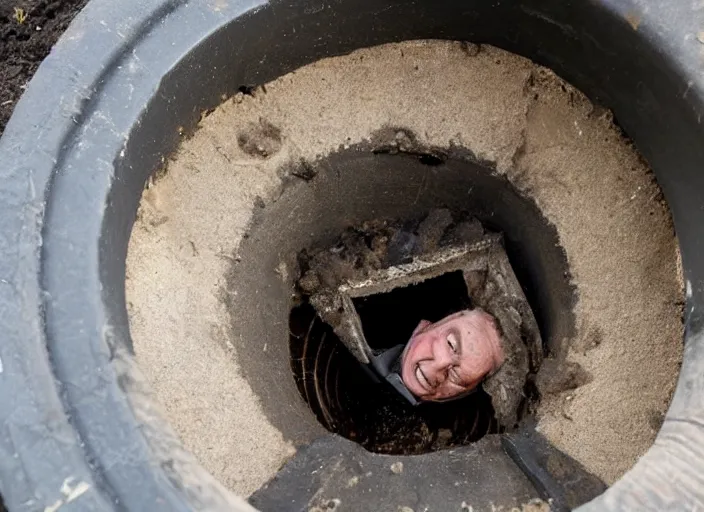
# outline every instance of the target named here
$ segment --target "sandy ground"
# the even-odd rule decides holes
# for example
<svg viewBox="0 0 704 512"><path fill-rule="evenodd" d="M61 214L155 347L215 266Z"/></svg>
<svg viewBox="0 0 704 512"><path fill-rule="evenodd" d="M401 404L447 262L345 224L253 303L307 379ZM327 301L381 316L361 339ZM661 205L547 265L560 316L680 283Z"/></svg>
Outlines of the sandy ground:
<svg viewBox="0 0 704 512"><path fill-rule="evenodd" d="M174 159L145 192L129 248L127 294L136 356L178 434L208 470L235 492L246 496L269 479L294 450L266 420L256 397L239 371L236 345L245 341L228 339L228 313L220 300L227 270L257 203L272 201L281 191L281 169L285 164L302 159L312 161L345 144L355 144L386 125L404 127L416 133L421 143L439 146L462 145L492 163L524 193L532 196L558 231L580 297L575 311L579 329L568 357L592 373L593 381L571 392L544 399L539 428L552 441L610 484L632 466L651 444L673 391L681 356L681 285L677 268L676 244L669 214L648 167L612 124L610 115L549 72L523 59L492 48L445 42L409 42L361 50L350 55L321 61L279 78L251 96L237 95L203 119L194 137L184 141ZM249 143L257 132L261 143Z"/></svg>

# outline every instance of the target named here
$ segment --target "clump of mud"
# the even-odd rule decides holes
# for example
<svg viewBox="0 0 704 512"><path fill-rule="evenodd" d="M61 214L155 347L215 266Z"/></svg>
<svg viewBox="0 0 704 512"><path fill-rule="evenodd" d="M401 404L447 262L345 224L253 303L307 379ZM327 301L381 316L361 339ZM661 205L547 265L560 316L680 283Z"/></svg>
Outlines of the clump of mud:
<svg viewBox="0 0 704 512"><path fill-rule="evenodd" d="M484 234L481 224L474 219L465 215L463 219L456 222L448 209L435 209L421 219L397 220L372 220L346 230L332 247L303 252L298 260L302 273L298 285L303 293L311 295L325 289L335 288L346 281L358 281L368 278L374 271L411 262L415 256L431 253L439 248L479 241Z"/></svg>

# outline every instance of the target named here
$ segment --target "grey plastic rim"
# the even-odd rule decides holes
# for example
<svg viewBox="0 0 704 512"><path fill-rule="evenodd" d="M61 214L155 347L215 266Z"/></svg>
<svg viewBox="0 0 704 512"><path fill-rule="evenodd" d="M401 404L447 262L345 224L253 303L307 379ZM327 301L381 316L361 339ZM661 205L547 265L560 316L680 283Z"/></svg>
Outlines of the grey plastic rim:
<svg viewBox="0 0 704 512"><path fill-rule="evenodd" d="M10 510L41 510L59 504L78 510L171 510L230 509L240 506L203 473L150 410L141 379L131 362L123 283L127 243L143 183L179 142L179 126L191 131L202 113L244 85L262 83L316 59L386 42L419 38L440 38L486 42L526 56L548 66L611 109L653 167L672 210L679 239L687 288L685 356L677 391L655 445L625 477L583 510L691 510L704 502L704 349L702 340L704 288L704 182L703 77L701 73L704 3L657 0L530 0L515 2L440 0L436 1L356 0L323 1L187 0L93 0L79 15L37 72L0 140L0 491Z"/></svg>

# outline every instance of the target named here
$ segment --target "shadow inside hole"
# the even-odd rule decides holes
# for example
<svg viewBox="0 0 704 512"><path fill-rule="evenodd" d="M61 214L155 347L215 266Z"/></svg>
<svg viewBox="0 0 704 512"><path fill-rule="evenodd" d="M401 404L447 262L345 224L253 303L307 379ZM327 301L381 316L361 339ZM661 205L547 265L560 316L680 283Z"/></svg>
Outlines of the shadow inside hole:
<svg viewBox="0 0 704 512"><path fill-rule="evenodd" d="M418 454L477 441L487 434L498 432L490 397L482 390L461 399L444 403L427 403L413 407L386 383L374 383L328 325L323 322L307 302L292 309L290 317L290 344L292 369L299 392L325 428L360 444L370 451L391 454ZM419 284L355 300L372 348L384 348L406 342L420 319L438 320L451 313L471 306L461 272L453 272Z"/></svg>
<svg viewBox="0 0 704 512"><path fill-rule="evenodd" d="M407 343L416 327L421 320L436 322L453 313L472 307L462 271L458 270L406 287L393 289L389 293L377 294L353 299L354 305L361 319L363 330L369 346L373 349L384 349Z"/></svg>

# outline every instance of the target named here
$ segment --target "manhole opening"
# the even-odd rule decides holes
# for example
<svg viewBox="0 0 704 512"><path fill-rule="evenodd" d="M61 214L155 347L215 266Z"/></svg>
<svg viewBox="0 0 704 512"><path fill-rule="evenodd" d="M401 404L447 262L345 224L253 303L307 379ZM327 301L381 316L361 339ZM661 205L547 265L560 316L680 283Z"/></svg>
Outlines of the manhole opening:
<svg viewBox="0 0 704 512"><path fill-rule="evenodd" d="M290 317L290 344L292 368L299 391L322 425L329 430L357 442L370 451L391 454L419 454L477 441L486 435L499 431L489 395L480 389L467 397L444 403L425 403L414 407L386 385L374 383L328 325L322 321L304 296L302 303L292 309ZM458 271L445 274L418 284L354 300L370 345L373 349L381 349L407 342L419 320L437 321L454 312L471 307L462 273Z"/></svg>
<svg viewBox="0 0 704 512"><path fill-rule="evenodd" d="M366 296L352 299L361 320L365 335L370 346L374 349L383 349L406 343L410 338L413 331L421 320L436 322L453 313L472 307L462 272L458 270L417 284L401 288L396 288L387 293Z"/></svg>

